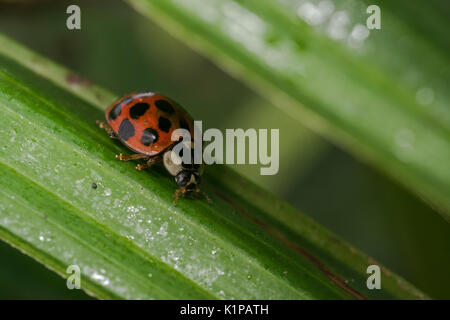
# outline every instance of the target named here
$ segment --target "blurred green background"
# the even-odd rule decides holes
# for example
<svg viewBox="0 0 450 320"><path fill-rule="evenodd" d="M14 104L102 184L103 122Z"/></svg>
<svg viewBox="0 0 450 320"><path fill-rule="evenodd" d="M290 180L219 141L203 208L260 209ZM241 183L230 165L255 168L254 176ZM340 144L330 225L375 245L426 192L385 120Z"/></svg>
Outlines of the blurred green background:
<svg viewBox="0 0 450 320"><path fill-rule="evenodd" d="M0 31L46 56L74 70L84 77L120 95L133 91L148 90L161 92L182 103L196 119L202 119L204 128L280 128L280 174L273 176L259 176L259 166L235 166L236 170L280 196L366 253L414 284L433 298L450 298L450 226L439 214L391 180L295 122L241 83L140 15L121 1L76 1L82 11L82 30L69 31L66 27L66 7L74 1L44 1L16 4L0 4ZM88 298L83 292L67 290L63 279L7 245L0 242L0 299Z"/></svg>

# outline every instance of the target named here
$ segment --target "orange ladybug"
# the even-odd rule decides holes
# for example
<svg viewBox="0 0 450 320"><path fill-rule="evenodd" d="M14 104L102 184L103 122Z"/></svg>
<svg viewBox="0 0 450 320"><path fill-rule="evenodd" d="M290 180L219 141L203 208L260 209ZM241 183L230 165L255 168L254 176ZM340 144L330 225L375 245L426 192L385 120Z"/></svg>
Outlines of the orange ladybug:
<svg viewBox="0 0 450 320"><path fill-rule="evenodd" d="M175 145L181 142L182 135L174 135L175 140L171 140L174 130L181 128L189 131L194 138L194 127L192 119L180 105L162 94L150 92L144 93L133 93L126 95L115 102L106 110L105 114L107 122L97 121L98 125L107 131L110 137L119 139L124 145L136 153L128 156L121 154L115 156L122 161L137 160L145 160L145 162L136 166L136 170L142 170L149 167L158 162L162 161L167 171L173 176L179 188L175 191L174 196L176 205L179 196L196 195L201 192L199 188L200 176L203 170L203 166L191 163L184 163L177 153L172 151ZM194 142L192 137L190 149L194 151ZM206 198L210 201L207 195L202 192ZM173 159L180 160L174 163Z"/></svg>

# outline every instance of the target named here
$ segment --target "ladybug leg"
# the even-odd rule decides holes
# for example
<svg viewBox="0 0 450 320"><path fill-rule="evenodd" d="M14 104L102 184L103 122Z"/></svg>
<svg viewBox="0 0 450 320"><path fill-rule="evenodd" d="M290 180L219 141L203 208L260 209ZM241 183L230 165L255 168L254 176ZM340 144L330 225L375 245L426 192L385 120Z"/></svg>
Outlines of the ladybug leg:
<svg viewBox="0 0 450 320"><path fill-rule="evenodd" d="M106 122L97 120L96 123L101 128L105 130L111 138L117 138L117 136L111 127Z"/></svg>
<svg viewBox="0 0 450 320"><path fill-rule="evenodd" d="M208 202L208 203L212 203L212 201L210 197L205 192L201 190L198 190L197 193L201 193L206 199Z"/></svg>
<svg viewBox="0 0 450 320"><path fill-rule="evenodd" d="M183 189L178 189L175 191L173 195L174 199L174 206L176 206L179 198L180 196L184 196L184 194L186 190L185 188L181 188Z"/></svg>
<svg viewBox="0 0 450 320"><path fill-rule="evenodd" d="M145 159L149 158L149 156L145 154L134 154L127 156L128 155L118 154L120 155L116 155L115 157L122 161L136 160L141 159Z"/></svg>
<svg viewBox="0 0 450 320"><path fill-rule="evenodd" d="M150 167L156 163L160 160L160 157L155 156L148 158L148 160L143 164L138 164L136 167L137 171L138 169L139 171Z"/></svg>
<svg viewBox="0 0 450 320"><path fill-rule="evenodd" d="M208 202L208 203L212 203L212 201L208 195L208 194L198 188L195 191L194 196L195 194L195 198L199 198L200 193Z"/></svg>

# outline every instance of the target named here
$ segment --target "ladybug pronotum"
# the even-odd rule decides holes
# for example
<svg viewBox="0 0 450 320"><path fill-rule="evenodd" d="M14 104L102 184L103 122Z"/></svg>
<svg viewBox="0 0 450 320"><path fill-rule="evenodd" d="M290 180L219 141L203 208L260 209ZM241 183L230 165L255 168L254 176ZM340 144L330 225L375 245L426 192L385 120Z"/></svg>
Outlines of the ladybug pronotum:
<svg viewBox="0 0 450 320"><path fill-rule="evenodd" d="M178 143L182 143L181 139L172 140L172 134L174 130L181 128L189 131L194 138L194 127L192 119L182 107L172 100L158 93L146 92L148 93L133 93L126 95L115 102L106 110L105 114L107 122L97 121L97 124L107 132L111 138L115 138L136 153L128 156L121 154L115 156L122 161L137 160L144 160L145 162L136 166L136 170L143 170L161 161L168 172L174 177L179 188L174 192L175 204L180 196L195 195L201 192L199 188L200 177L204 166L192 163L188 164L183 162L173 149ZM193 154L194 142L192 137L190 149ZM172 159L178 159L180 164L176 164ZM201 193L210 201L207 194Z"/></svg>

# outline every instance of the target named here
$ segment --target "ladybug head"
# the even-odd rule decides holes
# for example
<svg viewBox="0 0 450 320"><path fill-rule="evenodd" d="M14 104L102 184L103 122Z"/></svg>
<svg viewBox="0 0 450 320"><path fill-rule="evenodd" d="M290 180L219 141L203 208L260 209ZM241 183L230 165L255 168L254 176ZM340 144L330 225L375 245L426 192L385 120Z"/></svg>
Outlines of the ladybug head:
<svg viewBox="0 0 450 320"><path fill-rule="evenodd" d="M180 188L184 188L188 191L196 191L198 187L198 185L200 181L199 173L195 171L189 170L182 170L175 176L175 180L177 184Z"/></svg>
<svg viewBox="0 0 450 320"><path fill-rule="evenodd" d="M204 167L203 165L191 163L187 163L183 162L182 155L177 154L176 152L170 149L164 153L163 158L163 162L165 167L169 173L175 177L175 181L179 187L179 188L185 190L182 192L193 193L199 191L198 186L200 182L200 175L202 174ZM192 155L191 159L194 158L192 150Z"/></svg>

